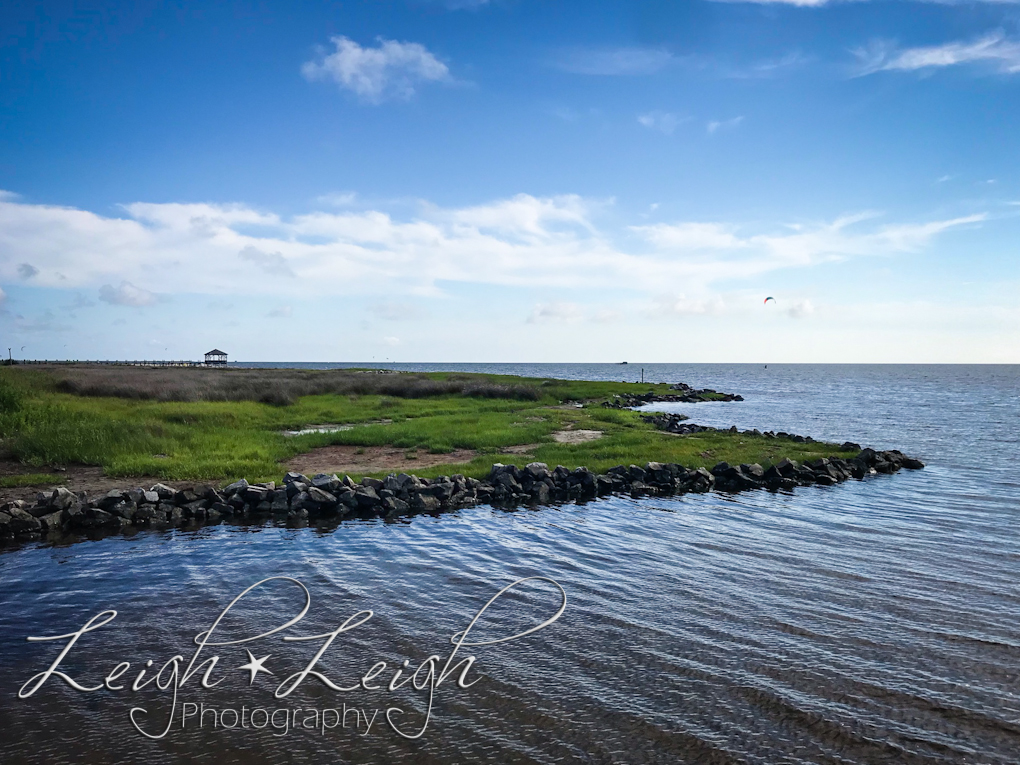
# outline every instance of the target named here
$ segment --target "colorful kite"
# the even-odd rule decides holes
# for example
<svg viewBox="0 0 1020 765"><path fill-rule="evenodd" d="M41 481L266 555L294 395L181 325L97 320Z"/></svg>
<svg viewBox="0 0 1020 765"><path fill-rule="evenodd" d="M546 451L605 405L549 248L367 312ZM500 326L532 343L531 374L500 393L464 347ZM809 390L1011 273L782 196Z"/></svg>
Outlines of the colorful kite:
<svg viewBox="0 0 1020 765"><path fill-rule="evenodd" d="M775 302L775 298L770 296L768 297L766 297L764 301L764 304L767 304L770 300L774 302Z"/></svg>

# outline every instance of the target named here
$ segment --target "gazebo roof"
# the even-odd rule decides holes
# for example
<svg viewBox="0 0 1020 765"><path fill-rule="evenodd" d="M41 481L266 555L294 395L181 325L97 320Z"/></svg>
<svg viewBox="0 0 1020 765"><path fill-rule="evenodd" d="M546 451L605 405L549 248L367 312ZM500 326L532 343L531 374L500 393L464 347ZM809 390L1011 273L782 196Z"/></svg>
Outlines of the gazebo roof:
<svg viewBox="0 0 1020 765"><path fill-rule="evenodd" d="M227 355L225 352L217 349L213 349L205 354L206 356L213 355Z"/></svg>

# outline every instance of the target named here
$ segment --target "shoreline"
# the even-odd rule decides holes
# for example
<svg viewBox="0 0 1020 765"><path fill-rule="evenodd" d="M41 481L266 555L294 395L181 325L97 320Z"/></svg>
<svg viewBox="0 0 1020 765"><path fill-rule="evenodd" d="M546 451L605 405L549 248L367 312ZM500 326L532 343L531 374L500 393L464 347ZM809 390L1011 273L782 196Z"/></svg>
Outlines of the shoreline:
<svg viewBox="0 0 1020 765"><path fill-rule="evenodd" d="M40 492L34 505L19 499L0 504L0 542L17 544L56 537L58 541L73 541L90 535L176 528L188 530L225 522L260 523L272 520L298 527L321 521L342 521L346 518L380 518L389 522L424 514L436 514L479 505L507 508L589 501L608 496L655 497L714 491L730 493L761 489L777 492L813 485L832 486L850 479L924 468L924 463L897 450L878 451L865 447L854 458L820 458L803 464L785 458L766 469L757 463L736 465L720 462L709 470L703 467L689 469L675 463L648 462L644 467L618 465L599 475L583 466L570 470L533 461L524 467L494 463L486 480L456 475L429 479L403 473L390 473L384 479L365 477L357 483L347 476L321 474L311 477L289 472L278 486L275 482L250 483L243 478L221 489L210 486L175 489L159 483L149 488L113 489L98 499L60 487L48 495Z"/></svg>

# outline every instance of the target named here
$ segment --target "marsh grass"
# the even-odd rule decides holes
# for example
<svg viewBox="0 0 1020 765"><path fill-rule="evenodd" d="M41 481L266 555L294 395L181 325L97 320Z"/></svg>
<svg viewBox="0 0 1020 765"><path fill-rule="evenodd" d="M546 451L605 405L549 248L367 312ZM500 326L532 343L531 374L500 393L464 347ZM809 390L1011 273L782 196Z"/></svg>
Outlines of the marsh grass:
<svg viewBox="0 0 1020 765"><path fill-rule="evenodd" d="M457 472L483 478L494 462L530 462L530 455L500 453L506 448L528 445L528 454L549 464L604 470L616 464L643 464L648 461L678 462L689 467L709 466L718 461L770 463L786 456L800 460L841 454L834 444L805 444L720 432L677 437L652 429L636 412L588 406L582 409L560 406L565 401L599 401L618 393L669 392L665 385L547 380L497 376L435 373L415 376L357 373L305 377L302 370L221 370L108 368L72 368L44 371L0 367L0 438L7 453L34 467L75 463L101 466L109 476L147 475L176 480L279 480L284 461L316 447L338 444L360 447L394 446L408 455L449 453L456 449L474 450L478 455L469 463L416 470L424 477ZM222 400L215 396L250 394L258 385L296 397L290 404L267 403L249 398ZM555 443L551 434L565 428L603 431L601 439L579 444ZM284 437L281 432L328 422L362 425L345 431ZM237 378L244 384L222 383L237 371L258 373ZM196 371L223 378L212 383Z"/></svg>
<svg viewBox="0 0 1020 765"><path fill-rule="evenodd" d="M541 396L534 386L492 381L481 375L463 375L442 379L422 374L386 373L370 370L225 369L116 366L79 366L65 367L56 365L48 369L58 391L76 395L162 401L252 401L281 406L291 405L304 396L329 394L350 396L377 395L398 398L423 398L457 395L478 398L536 400Z"/></svg>

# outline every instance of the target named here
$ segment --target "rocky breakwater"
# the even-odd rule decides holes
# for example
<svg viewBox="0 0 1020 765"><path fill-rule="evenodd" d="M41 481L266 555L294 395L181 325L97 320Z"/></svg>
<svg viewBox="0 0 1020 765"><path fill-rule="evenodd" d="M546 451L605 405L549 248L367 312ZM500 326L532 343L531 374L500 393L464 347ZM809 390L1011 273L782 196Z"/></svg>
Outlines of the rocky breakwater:
<svg viewBox="0 0 1020 765"><path fill-rule="evenodd" d="M687 435L697 433L718 431L721 429L687 422L689 417L683 414L667 413L655 413L648 415L642 415L641 419L653 425L658 429L679 435ZM772 439L784 439L797 443L812 443L816 441L811 437L793 434L781 431L761 431L754 429L739 431L735 425L723 432L738 433ZM846 442L840 447L844 451L861 450L860 446L852 442Z"/></svg>
<svg viewBox="0 0 1020 765"><path fill-rule="evenodd" d="M737 394L723 393L710 389L696 389L685 383L678 383L668 387L678 393L666 394L651 392L644 394L630 394L616 395L610 400L603 402L602 407L620 409L637 407L651 403L697 403L711 401L729 402L744 401L743 397Z"/></svg>
<svg viewBox="0 0 1020 765"><path fill-rule="evenodd" d="M787 490L806 485L829 486L848 479L923 467L923 463L899 452L864 449L852 459L821 459L802 464L786 459L766 469L757 464L732 466L722 461L710 470L703 467L688 469L679 464L650 462L643 466L617 466L600 475L582 467L571 470L561 466L550 470L544 463L532 463L521 469L513 465L494 464L486 481L457 475L427 479L405 474L391 474L383 479L366 477L356 484L350 477L320 474L310 478L297 473L288 473L279 487L273 482L250 484L243 479L223 488L195 487L177 490L162 484L144 489L115 490L95 499L61 487L48 494L40 492L34 505L21 500L0 504L0 539L37 539L48 533L78 534L147 528L193 527L223 522L262 523L270 519L300 526L312 521L358 517L394 519L421 513L435 513L482 503L498 506L538 505L619 494L641 497L718 491L735 492L752 489Z"/></svg>

